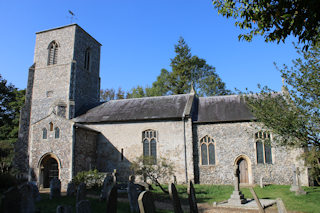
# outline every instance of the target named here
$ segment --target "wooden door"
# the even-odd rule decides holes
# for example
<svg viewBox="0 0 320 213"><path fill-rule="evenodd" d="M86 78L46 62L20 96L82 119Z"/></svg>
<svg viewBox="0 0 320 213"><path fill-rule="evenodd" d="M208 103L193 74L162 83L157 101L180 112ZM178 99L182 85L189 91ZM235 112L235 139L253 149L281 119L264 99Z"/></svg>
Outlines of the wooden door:
<svg viewBox="0 0 320 213"><path fill-rule="evenodd" d="M248 176L248 165L246 160L245 159L241 159L238 164L239 166L239 172L240 170L239 178L239 182L242 183L249 183Z"/></svg>

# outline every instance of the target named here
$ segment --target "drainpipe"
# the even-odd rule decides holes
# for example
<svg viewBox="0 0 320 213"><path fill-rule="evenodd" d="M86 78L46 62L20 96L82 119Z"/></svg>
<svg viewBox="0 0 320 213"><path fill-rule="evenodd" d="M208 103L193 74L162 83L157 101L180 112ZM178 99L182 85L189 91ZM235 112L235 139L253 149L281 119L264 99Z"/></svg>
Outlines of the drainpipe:
<svg viewBox="0 0 320 213"><path fill-rule="evenodd" d="M188 179L187 166L187 152L186 141L186 137L185 122L186 117L185 113L183 113L182 117L183 127L183 131L184 143L184 147L185 163L185 174L186 184L188 183Z"/></svg>

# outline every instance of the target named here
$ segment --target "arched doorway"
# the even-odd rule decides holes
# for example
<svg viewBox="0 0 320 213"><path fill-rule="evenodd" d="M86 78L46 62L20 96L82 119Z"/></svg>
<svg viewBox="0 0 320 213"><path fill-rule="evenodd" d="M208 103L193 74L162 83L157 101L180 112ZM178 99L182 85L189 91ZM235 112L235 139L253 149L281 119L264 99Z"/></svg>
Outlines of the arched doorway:
<svg viewBox="0 0 320 213"><path fill-rule="evenodd" d="M50 154L48 154L42 158L40 165L40 188L49 188L50 186L50 181L55 177L59 178L59 165L58 161L54 155Z"/></svg>
<svg viewBox="0 0 320 213"><path fill-rule="evenodd" d="M247 161L243 158L240 158L237 163L239 170L240 174L239 172L239 180L240 184L248 184L249 182L248 169L248 165Z"/></svg>

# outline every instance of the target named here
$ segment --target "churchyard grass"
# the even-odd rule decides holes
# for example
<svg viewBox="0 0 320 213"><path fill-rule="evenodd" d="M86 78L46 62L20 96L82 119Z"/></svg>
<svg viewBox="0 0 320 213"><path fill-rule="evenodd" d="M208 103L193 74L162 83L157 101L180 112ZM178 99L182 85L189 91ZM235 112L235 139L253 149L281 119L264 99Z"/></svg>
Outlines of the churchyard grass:
<svg viewBox="0 0 320 213"><path fill-rule="evenodd" d="M258 186L254 187L254 189L259 199L272 199L281 198L285 204L286 208L291 211L308 212L320 212L320 187L303 187L307 194L308 195L302 195L296 196L295 193L290 191L290 186L276 185L269 185L262 188ZM233 191L234 187L226 185L203 185L195 184L194 186L196 193L197 202L201 203L205 202L211 204L214 202L219 202L224 201L229 199ZM179 195L182 204L188 204L187 189L187 185L178 185L177 188ZM157 187L153 186L155 190L151 191L156 194L155 199L158 201L165 201L169 200L169 195L165 194ZM242 191L246 198L254 198L250 192L249 188L241 187L241 191ZM167 190L167 185L163 187Z"/></svg>

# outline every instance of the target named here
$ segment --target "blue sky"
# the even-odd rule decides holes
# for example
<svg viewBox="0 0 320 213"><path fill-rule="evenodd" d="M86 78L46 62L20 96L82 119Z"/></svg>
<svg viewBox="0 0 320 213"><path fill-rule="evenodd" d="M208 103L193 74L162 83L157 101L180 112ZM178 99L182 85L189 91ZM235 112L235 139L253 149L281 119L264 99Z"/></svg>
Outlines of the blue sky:
<svg viewBox="0 0 320 213"><path fill-rule="evenodd" d="M26 88L28 67L32 66L36 32L65 25L70 24L68 10L73 11L76 16L74 22L78 24L102 44L100 74L102 88L116 88L121 87L126 91L138 85L145 86L153 83L163 67L170 70L170 59L175 56L174 47L180 36L184 37L193 54L205 59L207 63L215 67L218 74L226 84L227 88L232 90L236 88L242 90L246 88L253 91L257 91L257 84L266 85L275 90L280 90L282 84L280 74L273 64L275 62L280 65L285 64L291 65L291 60L298 56L291 42L297 40L291 37L285 44L265 43L262 37L255 37L253 42L239 41L237 35L242 32L234 26L234 20L225 18L219 15L212 5L211 0L163 0L159 1L141 0L109 0L99 1L77 0L27 1L9 0L0 0L0 11L1 29L0 38L2 42L0 54L1 62L1 75L17 87L21 89Z"/></svg>

